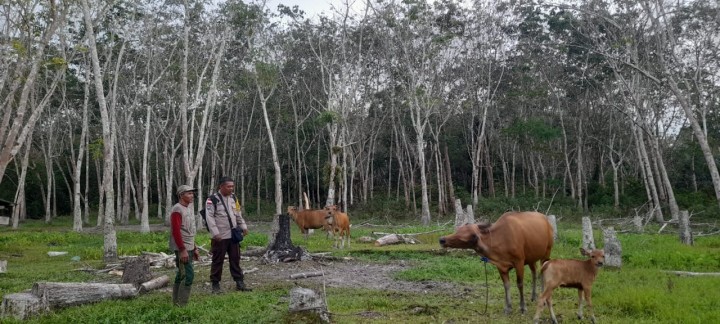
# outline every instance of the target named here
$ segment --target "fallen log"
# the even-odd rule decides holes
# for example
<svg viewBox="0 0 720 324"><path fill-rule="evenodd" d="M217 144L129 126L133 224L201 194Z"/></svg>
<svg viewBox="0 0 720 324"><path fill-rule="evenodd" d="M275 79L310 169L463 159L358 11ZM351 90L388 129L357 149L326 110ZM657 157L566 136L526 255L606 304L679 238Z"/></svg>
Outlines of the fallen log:
<svg viewBox="0 0 720 324"><path fill-rule="evenodd" d="M24 320L49 310L48 305L41 299L30 293L15 293L4 295L0 309L0 317L13 317L18 320Z"/></svg>
<svg viewBox="0 0 720 324"><path fill-rule="evenodd" d="M31 291L51 308L64 307L89 303L110 299L132 298L137 296L138 292L133 284L118 284L96 283L68 283L46 282L39 282L34 284Z"/></svg>
<svg viewBox="0 0 720 324"><path fill-rule="evenodd" d="M418 242L413 238L409 236L395 234L391 234L379 238L375 241L374 245L379 247L380 246L403 243L408 244L415 244Z"/></svg>
<svg viewBox="0 0 720 324"><path fill-rule="evenodd" d="M164 276L161 276L140 284L139 293L143 293L166 286L169 282L170 280L168 276L166 275L162 275Z"/></svg>
<svg viewBox="0 0 720 324"><path fill-rule="evenodd" d="M665 271L663 272L675 274L679 276L683 275L686 276L720 276L720 272L698 272L678 271Z"/></svg>
<svg viewBox="0 0 720 324"><path fill-rule="evenodd" d="M324 276L324 272L320 271L315 272L299 273L298 273L290 275L290 279L294 279L305 278L320 276Z"/></svg>

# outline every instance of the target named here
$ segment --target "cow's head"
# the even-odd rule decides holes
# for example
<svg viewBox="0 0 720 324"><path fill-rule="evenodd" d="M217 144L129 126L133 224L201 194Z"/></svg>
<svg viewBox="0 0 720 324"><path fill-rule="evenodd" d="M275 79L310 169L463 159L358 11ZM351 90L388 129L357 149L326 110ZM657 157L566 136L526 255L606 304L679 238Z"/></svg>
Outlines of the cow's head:
<svg viewBox="0 0 720 324"><path fill-rule="evenodd" d="M604 251L602 250L594 250L582 248L580 248L580 251L582 255L589 257L592 261L592 262L596 267L600 267L604 265L605 259Z"/></svg>
<svg viewBox="0 0 720 324"><path fill-rule="evenodd" d="M288 206L287 211L288 214L295 220L297 217L297 207L293 206Z"/></svg>
<svg viewBox="0 0 720 324"><path fill-rule="evenodd" d="M477 249L481 234L481 227L476 224L467 224L457 228L454 234L441 237L439 240L441 247L446 248L452 248Z"/></svg>

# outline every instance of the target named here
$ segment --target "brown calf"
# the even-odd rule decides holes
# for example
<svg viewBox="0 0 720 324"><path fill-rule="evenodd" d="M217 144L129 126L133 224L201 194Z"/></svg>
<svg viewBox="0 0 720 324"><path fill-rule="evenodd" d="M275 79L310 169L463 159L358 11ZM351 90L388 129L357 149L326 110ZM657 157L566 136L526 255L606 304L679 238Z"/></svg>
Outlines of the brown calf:
<svg viewBox="0 0 720 324"><path fill-rule="evenodd" d="M324 209L320 210L308 210L298 211L297 207L293 206L289 206L287 210L288 214L291 216L298 226L302 234L304 234L306 241L308 238L308 229L317 229L326 227L328 225L325 217L327 212Z"/></svg>
<svg viewBox="0 0 720 324"><path fill-rule="evenodd" d="M563 259L551 260L544 263L541 270L541 276L543 281L544 289L538 301L537 308L534 318L534 323L538 323L540 315L546 305L549 307L553 323L558 323L552 305L552 293L555 288L560 287L578 288L578 305L579 307L577 315L580 320L583 316L582 309L583 294L591 316L591 321L595 324L595 316L592 308L591 295L592 285L595 279L599 269L605 262L604 250L590 250L581 248L580 250L583 255L590 257L588 260L567 260Z"/></svg>
<svg viewBox="0 0 720 324"><path fill-rule="evenodd" d="M498 270L504 285L505 293L505 313L509 314L512 309L510 301L510 294L509 271L514 268L516 273L516 281L519 292L521 313L525 313L526 309L523 288L524 266L528 265L532 274L532 301L536 296L536 271L537 261L545 261L549 259L553 243L553 229L544 214L536 212L509 212L504 214L494 224L468 224L458 227L454 234L446 236L440 238L439 242L442 247L473 249L479 254L487 258Z"/></svg>
<svg viewBox="0 0 720 324"><path fill-rule="evenodd" d="M324 208L328 214L326 215L327 223L331 225L331 230L335 238L334 247L337 248L344 248L346 239L349 248L351 236L350 231L350 225L349 216L345 213L340 211L336 205L331 205ZM341 243L339 245L338 239Z"/></svg>

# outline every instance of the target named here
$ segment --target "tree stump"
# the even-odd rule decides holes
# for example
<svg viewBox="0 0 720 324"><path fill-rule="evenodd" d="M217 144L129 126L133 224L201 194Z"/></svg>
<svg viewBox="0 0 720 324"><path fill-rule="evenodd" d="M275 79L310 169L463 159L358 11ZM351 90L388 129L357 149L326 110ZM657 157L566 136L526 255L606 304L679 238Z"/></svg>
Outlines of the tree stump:
<svg viewBox="0 0 720 324"><path fill-rule="evenodd" d="M616 232L612 226L603 230L604 241L605 265L610 267L621 268L622 266L622 251L621 244L616 235Z"/></svg>
<svg viewBox="0 0 720 324"><path fill-rule="evenodd" d="M475 223L475 219L473 210L472 205L467 205L465 213L466 224L473 224Z"/></svg>
<svg viewBox="0 0 720 324"><path fill-rule="evenodd" d="M324 323L330 323L330 320L326 304L323 298L313 290L300 287L295 287L290 292L289 312L293 313L298 312L305 312L316 313Z"/></svg>
<svg viewBox="0 0 720 324"><path fill-rule="evenodd" d="M0 317L13 317L18 320L26 320L33 316L49 311L48 304L44 300L33 294L29 293L15 293L4 295L0 309Z"/></svg>
<svg viewBox="0 0 720 324"><path fill-rule="evenodd" d="M455 199L455 205L454 203L455 211L455 225L454 223L455 228L459 227L465 224L466 220L465 213L462 208L460 199Z"/></svg>
<svg viewBox="0 0 720 324"><path fill-rule="evenodd" d="M642 233L644 230L643 222L643 218L637 215L633 217L633 225L634 225L637 232Z"/></svg>
<svg viewBox="0 0 720 324"><path fill-rule="evenodd" d="M693 245L694 243L692 233L690 228L689 213L686 209L680 212L679 221L679 235L681 243L688 245Z"/></svg>
<svg viewBox="0 0 720 324"><path fill-rule="evenodd" d="M582 235L583 241L583 248L592 250L595 249L594 237L593 234L592 225L591 221L589 217L582 217L582 225L583 231L582 229L583 237Z"/></svg>
<svg viewBox="0 0 720 324"><path fill-rule="evenodd" d="M557 242L558 236L557 226L556 221L557 223L556 217L555 215L547 215L548 222L549 222L553 230L553 240Z"/></svg>
<svg viewBox="0 0 720 324"><path fill-rule="evenodd" d="M301 247L292 245L290 234L290 216L286 214L278 215L278 231L276 232L273 244L268 248L263 257L264 262L269 263L275 263L280 261L284 262L288 262L306 260L310 260L311 258Z"/></svg>
<svg viewBox="0 0 720 324"><path fill-rule="evenodd" d="M0 273L5 273L7 270L7 260L0 260Z"/></svg>
<svg viewBox="0 0 720 324"><path fill-rule="evenodd" d="M33 285L32 290L32 294L38 297L51 308L65 307L95 302L110 299L119 299L136 297L138 292L134 285L130 284L83 283L66 283L44 282L38 282Z"/></svg>
<svg viewBox="0 0 720 324"><path fill-rule="evenodd" d="M150 261L148 257L143 255L139 257L134 257L126 259L124 263L124 271L122 277L122 283L131 283L137 287L141 284L148 281L153 279L153 275L150 271Z"/></svg>

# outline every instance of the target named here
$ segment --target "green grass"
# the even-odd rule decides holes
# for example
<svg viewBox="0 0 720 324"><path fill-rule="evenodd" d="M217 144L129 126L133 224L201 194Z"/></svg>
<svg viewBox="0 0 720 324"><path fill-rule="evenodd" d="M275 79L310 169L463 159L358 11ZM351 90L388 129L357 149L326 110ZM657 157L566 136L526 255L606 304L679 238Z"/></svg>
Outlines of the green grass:
<svg viewBox="0 0 720 324"><path fill-rule="evenodd" d="M333 321L339 323L441 323L445 322L464 323L517 323L530 322L536 306L530 300L531 280L526 269L525 286L528 314L519 314L517 291L511 271L513 315L503 315L504 291L496 269L491 265L485 266L476 254L467 250L441 250L437 243L438 238L451 232L452 228L439 226L375 227L353 227L353 237L370 236L372 232L429 233L419 236L419 244L376 247L369 243L353 242L351 248L341 251L332 249L332 243L320 231L305 241L293 223L292 234L293 241L313 252L331 251L335 256L349 256L363 263L393 263L402 261L409 265L395 275L398 280L449 282L464 288L444 293L424 293L370 290L362 288L329 288L325 291ZM623 251L623 266L621 270L602 269L594 285L593 300L598 323L711 323L720 318L720 277L679 277L664 270L707 272L720 272L720 236L698 237L694 246L681 245L676 235L657 235L652 231L647 234L622 233L618 235ZM287 313L287 295L293 284L284 280L258 287L252 293L209 295L206 289L195 291L187 308L181 309L170 306L170 293L155 291L133 299L107 301L59 310L24 322L40 323L315 323L317 318ZM74 270L88 266L102 269L102 234L72 233L70 220L61 218L48 225L41 221L28 221L17 231L4 227L0 229L0 260L8 260L8 272L0 275L0 296L29 289L35 281L98 281L104 278ZM167 233L161 232L144 234L119 231L117 235L119 255L136 255L143 251L167 252ZM578 223L560 223L559 236L552 253L552 258L580 258L581 231ZM581 323L575 319L577 292L572 289L558 289L554 294L555 311L563 323ZM244 245L265 245L268 238L259 230L247 236ZM69 251L67 256L47 257L47 251ZM201 244L209 241L207 233L200 233L197 241ZM201 267L196 277L206 278L209 270ZM596 243L602 247L602 235L599 231L595 233ZM546 310L542 318L546 323L550 316ZM79 262L70 261L73 256L81 257ZM7 318L0 322L13 323L18 322Z"/></svg>

